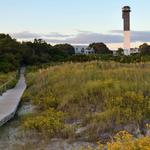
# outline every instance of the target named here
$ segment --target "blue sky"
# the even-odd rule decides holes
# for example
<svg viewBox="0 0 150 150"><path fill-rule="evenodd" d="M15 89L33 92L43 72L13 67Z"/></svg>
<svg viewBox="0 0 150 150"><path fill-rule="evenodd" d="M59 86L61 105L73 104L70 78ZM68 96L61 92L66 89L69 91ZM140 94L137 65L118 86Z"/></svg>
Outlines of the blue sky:
<svg viewBox="0 0 150 150"><path fill-rule="evenodd" d="M150 0L1 0L0 5L1 6L0 13L0 33L10 33L14 37L18 39L22 39L43 38L47 41L54 43L68 42L77 44L81 44L95 41L93 40L109 43L117 43L121 42L121 33L118 32L118 30L122 30L122 19L121 8L125 5L130 5L132 10L131 17L131 27L134 32L133 42L148 42L149 34L150 20L149 22L150 6ZM142 35L141 39L137 39L138 31ZM110 40L114 36L118 40ZM113 30L117 30L117 33L113 32L109 32ZM144 37L146 32L146 38ZM88 36L87 42L85 42ZM75 42L76 39L79 42Z"/></svg>

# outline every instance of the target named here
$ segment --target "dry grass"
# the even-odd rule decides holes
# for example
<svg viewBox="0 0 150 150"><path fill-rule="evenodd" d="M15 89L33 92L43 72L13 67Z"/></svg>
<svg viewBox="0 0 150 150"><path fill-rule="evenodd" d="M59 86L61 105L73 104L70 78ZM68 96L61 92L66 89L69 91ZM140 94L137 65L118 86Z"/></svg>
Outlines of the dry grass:
<svg viewBox="0 0 150 150"><path fill-rule="evenodd" d="M8 73L0 73L0 87L2 85L8 81L15 77L16 73L15 72L12 72Z"/></svg>
<svg viewBox="0 0 150 150"><path fill-rule="evenodd" d="M23 99L31 100L33 104L37 105L39 109L38 112L43 112L50 108L67 113L68 115L65 122L69 122L72 120L80 120L82 125L86 126L86 125L90 126L90 130L86 131L86 136L92 138L97 138L99 134L114 129L114 126L120 125L124 125L132 123L139 124L144 120L149 119L150 113L150 63L124 64L117 63L113 62L109 62L93 61L95 62L77 63L65 63L61 65L57 66L50 67L46 69L39 70L38 72L30 73L27 75L28 83L29 87Z"/></svg>

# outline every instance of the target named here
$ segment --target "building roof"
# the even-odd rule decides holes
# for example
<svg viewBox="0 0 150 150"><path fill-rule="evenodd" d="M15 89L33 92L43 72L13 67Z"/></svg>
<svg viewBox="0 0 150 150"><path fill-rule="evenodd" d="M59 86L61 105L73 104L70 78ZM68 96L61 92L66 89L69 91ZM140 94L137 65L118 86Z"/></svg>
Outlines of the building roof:
<svg viewBox="0 0 150 150"><path fill-rule="evenodd" d="M121 9L124 11L129 11L130 13L131 9L130 6L125 6Z"/></svg>

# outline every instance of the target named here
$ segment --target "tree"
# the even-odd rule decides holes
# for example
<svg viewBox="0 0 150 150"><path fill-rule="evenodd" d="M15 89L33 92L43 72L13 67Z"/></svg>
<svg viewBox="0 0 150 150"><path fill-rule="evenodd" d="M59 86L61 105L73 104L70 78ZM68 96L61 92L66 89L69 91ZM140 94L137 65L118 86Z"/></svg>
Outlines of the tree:
<svg viewBox="0 0 150 150"><path fill-rule="evenodd" d="M123 55L124 51L122 48L118 48L117 53L119 55Z"/></svg>
<svg viewBox="0 0 150 150"><path fill-rule="evenodd" d="M54 46L54 49L59 50L60 50L67 55L71 55L75 54L75 50L74 47L69 44L58 44Z"/></svg>
<svg viewBox="0 0 150 150"><path fill-rule="evenodd" d="M92 49L93 48L94 49L96 54L112 54L112 53L107 46L103 43L93 43L89 45L89 48Z"/></svg>
<svg viewBox="0 0 150 150"><path fill-rule="evenodd" d="M149 45L146 43L143 44L139 46L139 51L140 49L141 54L150 54L150 45Z"/></svg>
<svg viewBox="0 0 150 150"><path fill-rule="evenodd" d="M8 35L2 34L0 34L0 71L5 71L5 72L14 70L14 69L18 68L21 61L22 57L21 44L14 39L13 39L7 34Z"/></svg>

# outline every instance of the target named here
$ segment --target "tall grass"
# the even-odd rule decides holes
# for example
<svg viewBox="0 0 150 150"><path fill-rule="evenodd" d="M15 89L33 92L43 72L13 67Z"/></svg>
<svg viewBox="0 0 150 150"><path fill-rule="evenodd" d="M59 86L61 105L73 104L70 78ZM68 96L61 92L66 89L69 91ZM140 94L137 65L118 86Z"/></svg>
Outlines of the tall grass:
<svg viewBox="0 0 150 150"><path fill-rule="evenodd" d="M7 90L7 89L11 88L15 85L17 81L16 72L11 72L7 73L0 73L0 94L1 94Z"/></svg>
<svg viewBox="0 0 150 150"><path fill-rule="evenodd" d="M38 113L36 115L38 116L40 112L46 111L51 108L64 113L68 115L65 119L64 124L73 121L80 121L82 126L87 126L89 127L85 133L87 137L98 138L100 133L113 132L117 126L124 126L128 124L133 123L138 125L142 124L145 120L149 120L150 112L150 63L120 64L122 63L109 62L93 61L95 62L77 63L65 63L61 65L49 67L46 69L41 69L36 72L32 72L27 75L28 83L28 89L24 96L24 99L31 100L33 104L37 105L38 109Z"/></svg>
<svg viewBox="0 0 150 150"><path fill-rule="evenodd" d="M0 73L0 86L7 82L8 81L16 76L16 73L14 72L11 72L7 73Z"/></svg>

